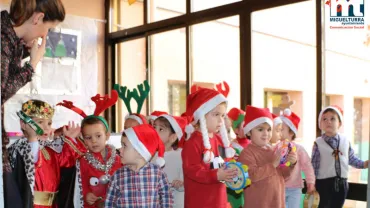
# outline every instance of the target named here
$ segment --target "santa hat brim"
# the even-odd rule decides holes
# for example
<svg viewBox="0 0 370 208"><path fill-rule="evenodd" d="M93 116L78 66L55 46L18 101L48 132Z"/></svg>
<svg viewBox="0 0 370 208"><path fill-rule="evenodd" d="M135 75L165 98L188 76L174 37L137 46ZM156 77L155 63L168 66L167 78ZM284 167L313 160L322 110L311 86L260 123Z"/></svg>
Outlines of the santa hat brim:
<svg viewBox="0 0 370 208"><path fill-rule="evenodd" d="M147 161L149 161L152 157L151 153L148 151L144 144L140 141L135 132L132 128L128 128L130 129L126 129L124 132L126 135L131 144L136 151Z"/></svg>
<svg viewBox="0 0 370 208"><path fill-rule="evenodd" d="M153 121L157 119L158 117L159 116L150 115L149 117L148 115L148 120L153 120Z"/></svg>
<svg viewBox="0 0 370 208"><path fill-rule="evenodd" d="M225 102L226 103L227 103L227 99L221 94L219 94L209 100L203 104L195 111L193 115L194 115L194 121L197 121L203 116L209 112L213 109L218 105Z"/></svg>
<svg viewBox="0 0 370 208"><path fill-rule="evenodd" d="M273 121L274 127L280 124L282 124L283 121L282 121L280 117L276 117L276 119L275 117Z"/></svg>
<svg viewBox="0 0 370 208"><path fill-rule="evenodd" d="M295 134L297 135L298 130L297 129L291 121L291 120L283 116L279 117L281 118L282 122L286 124L294 133Z"/></svg>
<svg viewBox="0 0 370 208"><path fill-rule="evenodd" d="M268 124L272 127L273 126L273 122L272 122L271 118L267 117L260 117L250 122L243 128L245 136L248 132L249 132L254 128L259 125L263 123L267 123Z"/></svg>
<svg viewBox="0 0 370 208"><path fill-rule="evenodd" d="M175 132L177 136L178 140L182 140L181 139L183 135L182 129L181 128L178 124L177 122L172 116L168 115L163 115L159 117L161 117L166 118L169 122L171 126Z"/></svg>
<svg viewBox="0 0 370 208"><path fill-rule="evenodd" d="M342 123L343 121L343 116L339 109L332 106L329 106L325 108L320 112L318 119L318 123L321 130L320 124L322 117L325 111L327 111L329 109L333 110L337 113L339 118Z"/></svg>
<svg viewBox="0 0 370 208"><path fill-rule="evenodd" d="M141 125L143 124L143 123L142 119L138 116L134 115L130 115L126 116L125 120L130 119L132 119L136 121Z"/></svg>

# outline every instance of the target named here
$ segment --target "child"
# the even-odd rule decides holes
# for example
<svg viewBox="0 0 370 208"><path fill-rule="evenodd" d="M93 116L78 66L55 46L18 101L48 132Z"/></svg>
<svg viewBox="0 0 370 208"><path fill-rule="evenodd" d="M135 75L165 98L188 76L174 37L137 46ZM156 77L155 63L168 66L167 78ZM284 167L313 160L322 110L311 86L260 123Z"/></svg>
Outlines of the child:
<svg viewBox="0 0 370 208"><path fill-rule="evenodd" d="M144 124L147 124L147 122L145 118L146 117L140 114L134 113L132 114L128 114L130 115L126 116L125 120L124 127L125 130L129 128L133 128L132 127Z"/></svg>
<svg viewBox="0 0 370 208"><path fill-rule="evenodd" d="M188 124L185 118L167 115L162 115L157 118L154 122L154 127L164 144L165 148L164 158L166 162L166 165L163 169L167 176L171 185L173 196L174 194L174 208L184 208L184 197L183 174L181 154L181 149L182 148L178 149L178 144L180 140L183 140L185 126Z"/></svg>
<svg viewBox="0 0 370 208"><path fill-rule="evenodd" d="M116 149L112 146L106 144L110 136L108 123L104 118L99 115L111 106L115 104L118 98L117 92L113 90L110 99L107 95L103 97L98 94L90 99L97 105L93 115L88 116L80 109L74 106L72 102L66 101L63 103L58 104L66 107L78 113L84 118L82 121L81 130L85 145L87 146L88 150L84 157L77 161L76 166L76 174L75 195L74 202L75 208L81 207L90 208L98 208L103 207L110 177L115 171L121 167L120 158L116 153Z"/></svg>
<svg viewBox="0 0 370 208"><path fill-rule="evenodd" d="M148 115L148 123L153 126L154 125L154 121L160 116L162 115L166 115L168 114L167 112L159 111L153 111L150 115L149 117Z"/></svg>
<svg viewBox="0 0 370 208"><path fill-rule="evenodd" d="M343 112L341 108L337 106L328 106L321 111L318 119L319 123L319 127L324 133L322 136L317 138L313 146L312 159L312 163L316 177L316 188L320 196L320 201L319 208L328 207L343 207L348 191L348 183L347 181L348 177L349 165L356 168L361 169L368 168L369 161L363 161L356 157L349 141L345 135L339 134L339 129L342 125L343 119Z"/></svg>
<svg viewBox="0 0 370 208"><path fill-rule="evenodd" d="M226 105L227 101L225 97L215 90L202 88L188 96L187 101L187 116L193 116L193 125L195 125L195 132L190 135L190 139L185 143L182 153L184 176L185 198L185 207L193 208L194 207L209 207L226 208L228 204L226 194L226 186L220 181L231 181L237 174L236 169L225 169L225 167L220 168L224 160L219 157L218 144L218 131L221 134L223 146L225 148L226 158L232 158L236 152L230 146L224 122L224 117L226 113ZM191 132L189 127L187 127L187 134ZM204 195L206 192L206 198Z"/></svg>
<svg viewBox="0 0 370 208"><path fill-rule="evenodd" d="M303 171L306 177L307 189L307 193L313 194L315 190L315 176L313 168L308 154L305 150L304 147L296 143L294 143L296 147L297 157L298 157L296 166L293 170L290 177L285 182L286 189L285 190L285 200L287 208L293 208L300 207L302 188L304 187L302 178L301 171ZM294 142L298 131L298 127L300 119L296 114L289 109L284 110L284 114L280 117L283 123L282 126L282 142L287 138L290 142Z"/></svg>
<svg viewBox="0 0 370 208"><path fill-rule="evenodd" d="M57 194L60 181L60 167L73 167L77 158L82 156L85 150L82 145L78 145L74 139L80 134L80 128L73 124L63 128L63 134L62 138L65 143L61 153L57 153L53 148L53 143L48 140L53 133L51 128L54 109L48 103L38 100L29 100L22 105L22 109L20 113L24 113L20 122L22 130L25 136L14 143L9 149L9 156L14 176L25 207L43 208L52 207L56 207L55 199ZM31 126L35 126L35 123L44 133L39 136ZM38 131L39 135L42 132Z"/></svg>
<svg viewBox="0 0 370 208"><path fill-rule="evenodd" d="M123 132L121 141L122 145L120 151L121 161L124 165L122 168L116 171L110 184L109 189L105 203L105 207L151 207L168 208L173 207L173 197L167 177L163 170L157 165L148 162L158 150L158 158L156 162L162 166L164 165L164 161L163 157L165 149L164 145L157 133L150 125L146 124L127 129Z"/></svg>
<svg viewBox="0 0 370 208"><path fill-rule="evenodd" d="M245 113L244 111L237 108L233 108L228 112L228 116L232 122L232 126L233 130L237 137L235 138L237 139L232 142L232 147L237 150L238 156L240 153L240 152L250 144L250 140L246 138L243 132L243 128L242 125L245 117Z"/></svg>
<svg viewBox="0 0 370 208"><path fill-rule="evenodd" d="M276 143L280 141L282 138L281 129L282 131L282 122L281 118L273 114L272 113L273 121L273 128L272 137L270 141L270 144L271 146Z"/></svg>
<svg viewBox="0 0 370 208"><path fill-rule="evenodd" d="M273 122L271 112L266 108L258 108L251 106L247 106L244 127L244 134L251 138L251 144L243 150L239 158L239 161L244 164L248 165L249 169L248 170L249 176L252 182L251 186L244 190L245 208L253 207L266 208L285 208L285 193L284 178L288 178L297 160L296 158L296 154L292 152L288 155L288 160L293 164L289 167L279 167L281 158L281 151L279 148L275 153L270 146L269 142L272 136L272 128Z"/></svg>

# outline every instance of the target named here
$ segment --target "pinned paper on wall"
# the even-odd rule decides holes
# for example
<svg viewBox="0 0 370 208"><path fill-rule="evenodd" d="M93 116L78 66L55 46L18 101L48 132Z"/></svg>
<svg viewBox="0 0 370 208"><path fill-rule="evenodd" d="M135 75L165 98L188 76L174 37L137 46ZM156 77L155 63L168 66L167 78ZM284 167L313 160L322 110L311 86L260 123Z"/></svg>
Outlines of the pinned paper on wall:
<svg viewBox="0 0 370 208"><path fill-rule="evenodd" d="M59 32L50 31L47 36L46 47L45 51L46 51L44 56L46 57L53 58L62 58L66 57L76 59L77 57L78 40L78 36L73 34L70 34Z"/></svg>
<svg viewBox="0 0 370 208"><path fill-rule="evenodd" d="M129 5L131 5L135 3L137 1L135 0L128 0Z"/></svg>

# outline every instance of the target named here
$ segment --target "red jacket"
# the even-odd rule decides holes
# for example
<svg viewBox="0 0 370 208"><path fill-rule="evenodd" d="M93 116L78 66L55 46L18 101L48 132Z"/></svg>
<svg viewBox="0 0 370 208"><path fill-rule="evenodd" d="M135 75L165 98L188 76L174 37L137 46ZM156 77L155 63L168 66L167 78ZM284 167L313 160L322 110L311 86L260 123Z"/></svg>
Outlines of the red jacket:
<svg viewBox="0 0 370 208"><path fill-rule="evenodd" d="M202 134L199 132L194 132L188 141L186 142L182 151L183 168L184 174L185 200L185 207L190 208L194 208L198 207L205 208L226 208L228 203L227 201L226 186L217 180L217 169L211 169L210 164L205 164L202 159L203 157L203 143ZM214 134L214 137L210 139L211 146L214 153L215 157L219 155L218 148L219 144L218 139L218 135Z"/></svg>

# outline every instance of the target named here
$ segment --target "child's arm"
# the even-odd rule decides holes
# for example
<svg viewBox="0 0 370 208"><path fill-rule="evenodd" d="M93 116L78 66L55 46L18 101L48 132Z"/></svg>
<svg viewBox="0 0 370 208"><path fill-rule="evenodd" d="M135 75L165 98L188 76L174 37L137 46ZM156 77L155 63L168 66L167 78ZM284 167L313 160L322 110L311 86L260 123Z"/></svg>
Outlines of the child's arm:
<svg viewBox="0 0 370 208"><path fill-rule="evenodd" d="M314 142L314 146L313 146L311 162L314 170L315 176L317 177L319 173L320 163L320 153L316 142Z"/></svg>
<svg viewBox="0 0 370 208"><path fill-rule="evenodd" d="M62 139L64 142L63 148L61 153L59 154L57 154L59 161L59 163L60 167L64 167L68 168L69 167L73 167L75 164L76 160L82 157L86 151L86 149L82 142L79 142L78 139L76 141L78 142L76 142L71 138L67 136L62 136Z"/></svg>
<svg viewBox="0 0 370 208"><path fill-rule="evenodd" d="M118 171L113 175L112 179L113 178L110 184L109 183L109 188L107 193L105 201L105 206L103 207L116 208L116 207L118 208L117 199L121 197L120 194L118 183L118 172L120 171Z"/></svg>
<svg viewBox="0 0 370 208"><path fill-rule="evenodd" d="M170 185L168 181L167 176L163 171L160 171L159 189L160 205L161 208L168 208L172 207L174 202L172 193L170 189Z"/></svg>
<svg viewBox="0 0 370 208"><path fill-rule="evenodd" d="M209 184L216 183L220 183L217 176L217 169L206 169L205 164L204 166L201 157L202 159L202 154L201 150L191 143L190 139L185 145L184 149L182 150L182 154L183 170L185 175L191 179L198 182L198 183Z"/></svg>
<svg viewBox="0 0 370 208"><path fill-rule="evenodd" d="M306 180L307 184L315 184L315 175L314 170L312 165L308 154L304 148L300 146L298 147L297 145L298 149L298 158L300 165L300 166L306 177Z"/></svg>
<svg viewBox="0 0 370 208"><path fill-rule="evenodd" d="M251 151L248 151L248 148L242 151L238 160L240 163L248 165L248 170L249 176L251 179L252 183L260 181L277 174L277 170L273 164L272 162L267 164L263 166L258 166L255 157Z"/></svg>
<svg viewBox="0 0 370 208"><path fill-rule="evenodd" d="M355 168L360 169L362 169L367 168L368 164L368 161L363 161L354 154L354 150L352 148L350 143L349 150L349 165L350 165Z"/></svg>

